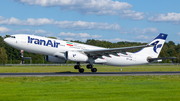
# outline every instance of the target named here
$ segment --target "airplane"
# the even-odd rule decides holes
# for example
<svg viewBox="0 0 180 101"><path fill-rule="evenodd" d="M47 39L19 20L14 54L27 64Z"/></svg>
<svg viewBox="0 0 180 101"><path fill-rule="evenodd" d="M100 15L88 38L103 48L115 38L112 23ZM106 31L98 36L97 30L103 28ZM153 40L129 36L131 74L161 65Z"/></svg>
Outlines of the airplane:
<svg viewBox="0 0 180 101"><path fill-rule="evenodd" d="M102 64L116 66L127 66L138 65L149 64L147 63L162 61L162 59L175 59L175 57L159 58L158 57L166 39L168 35L166 34L161 33L156 37L151 41L151 42L146 45L128 47L116 48L106 48L89 45L66 41L48 38L46 37L42 37L34 35L21 34L11 35L11 36L4 39L5 42L9 45L17 49L22 50L33 53L41 54L46 55L46 60L50 62L57 63L66 63L67 60L77 62L77 63L74 67L74 68L79 70L80 73L83 73L84 71L80 64L81 62L88 63L86 67L92 71L90 72L97 72L97 69L93 67L93 64ZM139 49L141 48L142 49L136 52L127 52L130 50L135 49Z"/></svg>

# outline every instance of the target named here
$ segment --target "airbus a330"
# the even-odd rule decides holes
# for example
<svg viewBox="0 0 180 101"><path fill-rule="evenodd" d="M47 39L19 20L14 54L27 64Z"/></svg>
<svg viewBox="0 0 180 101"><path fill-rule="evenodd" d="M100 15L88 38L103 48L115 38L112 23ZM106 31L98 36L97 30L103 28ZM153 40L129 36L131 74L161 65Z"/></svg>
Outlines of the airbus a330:
<svg viewBox="0 0 180 101"><path fill-rule="evenodd" d="M162 48L167 37L167 34L160 33L158 36L149 43L146 45L129 47L115 48L106 48L89 45L72 42L60 40L52 39L50 38L37 36L33 35L21 34L11 35L11 36L4 39L5 42L9 45L17 49L23 50L28 52L46 55L46 60L50 62L57 63L66 63L67 60L77 62L77 63L74 67L74 68L79 70L80 74L84 72L84 70L80 65L81 62L88 63L86 67L92 71L93 72L97 72L97 69L93 67L93 64L101 64L117 66L125 66L140 65L159 61L163 59L170 59L168 58L158 58L159 55ZM139 49L141 48L142 49L136 52L127 52L130 50L135 49Z"/></svg>

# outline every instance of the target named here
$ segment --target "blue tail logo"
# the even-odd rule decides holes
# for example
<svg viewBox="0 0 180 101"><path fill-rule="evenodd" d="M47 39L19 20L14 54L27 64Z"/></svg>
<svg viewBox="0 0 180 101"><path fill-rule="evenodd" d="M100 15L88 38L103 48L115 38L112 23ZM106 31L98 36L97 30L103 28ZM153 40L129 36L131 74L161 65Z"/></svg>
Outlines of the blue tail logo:
<svg viewBox="0 0 180 101"><path fill-rule="evenodd" d="M162 47L162 44L157 44L160 42L158 41L155 42L150 45L154 45L154 48L153 49L155 53L157 53L157 49Z"/></svg>

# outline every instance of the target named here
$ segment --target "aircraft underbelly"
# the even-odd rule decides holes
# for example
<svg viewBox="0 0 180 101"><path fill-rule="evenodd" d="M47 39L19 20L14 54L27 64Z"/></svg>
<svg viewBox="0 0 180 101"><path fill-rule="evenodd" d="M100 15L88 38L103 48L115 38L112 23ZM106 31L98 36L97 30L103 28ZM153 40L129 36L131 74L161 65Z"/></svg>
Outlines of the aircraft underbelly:
<svg viewBox="0 0 180 101"><path fill-rule="evenodd" d="M106 65L121 66L129 66L133 65L146 64L147 62L143 60L145 59L141 59L134 57L113 57L111 58L106 58L107 63L106 64Z"/></svg>

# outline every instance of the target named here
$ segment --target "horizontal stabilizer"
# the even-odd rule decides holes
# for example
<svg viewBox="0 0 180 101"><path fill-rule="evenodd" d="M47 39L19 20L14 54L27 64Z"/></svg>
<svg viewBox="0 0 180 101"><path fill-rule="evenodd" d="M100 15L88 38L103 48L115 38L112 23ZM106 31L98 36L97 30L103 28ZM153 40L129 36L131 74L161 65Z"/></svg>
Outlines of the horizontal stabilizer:
<svg viewBox="0 0 180 101"><path fill-rule="evenodd" d="M177 57L164 57L160 58L152 58L148 59L149 62L156 61L154 60L158 60L171 59L177 59Z"/></svg>

